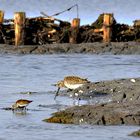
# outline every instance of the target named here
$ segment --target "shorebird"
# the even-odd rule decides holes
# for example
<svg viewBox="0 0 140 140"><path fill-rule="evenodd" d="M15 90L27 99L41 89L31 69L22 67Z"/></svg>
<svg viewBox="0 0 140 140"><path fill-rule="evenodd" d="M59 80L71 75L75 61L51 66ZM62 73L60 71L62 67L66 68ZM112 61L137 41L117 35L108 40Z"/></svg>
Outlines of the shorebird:
<svg viewBox="0 0 140 140"><path fill-rule="evenodd" d="M19 109L23 109L21 110L25 109L26 111L26 106L28 106L28 104L32 102L32 101L24 99L21 99L17 100L12 106L13 111L14 110Z"/></svg>
<svg viewBox="0 0 140 140"><path fill-rule="evenodd" d="M59 81L55 84L54 85L58 87L58 89L55 95L54 99L56 99L56 97L57 97L60 90L60 88L67 88L71 90L76 89L82 86L87 83L89 83L91 82L86 79L88 78L83 78L76 76L68 76L64 77L64 80Z"/></svg>

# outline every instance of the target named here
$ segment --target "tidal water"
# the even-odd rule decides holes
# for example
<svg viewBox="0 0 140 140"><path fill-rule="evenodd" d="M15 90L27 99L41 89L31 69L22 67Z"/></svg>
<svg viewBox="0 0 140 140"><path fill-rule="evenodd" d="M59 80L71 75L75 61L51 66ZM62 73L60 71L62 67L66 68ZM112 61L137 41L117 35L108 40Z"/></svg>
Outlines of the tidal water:
<svg viewBox="0 0 140 140"><path fill-rule="evenodd" d="M68 107L73 106L73 101L71 98L67 97L58 96L57 100L54 101L54 96L51 92L57 90L52 85L65 76L70 75L76 75L81 76L87 78L91 81L97 81L110 80L122 78L131 78L140 77L140 55L97 55L75 54L67 55L63 54L59 55L5 55L1 54L0 57L0 108L10 107L16 100L21 98L28 99L33 101L28 107L29 110L25 113L18 112L14 113L9 110L4 110L0 109L0 140L23 140L28 139L39 140L43 140L47 139L52 140L82 140L80 139L89 140L93 139L96 140L133 140L138 139L127 135L139 128L138 126L101 126L79 125L73 125L59 124L47 123L42 120L51 116L52 113L63 109ZM32 94L21 94L21 92L29 92L27 91L35 92Z"/></svg>

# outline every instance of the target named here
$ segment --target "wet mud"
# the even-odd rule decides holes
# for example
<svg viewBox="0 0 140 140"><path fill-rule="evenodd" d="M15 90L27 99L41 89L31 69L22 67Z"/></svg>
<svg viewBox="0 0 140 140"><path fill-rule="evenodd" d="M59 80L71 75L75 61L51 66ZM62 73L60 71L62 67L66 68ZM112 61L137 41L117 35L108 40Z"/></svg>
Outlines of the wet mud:
<svg viewBox="0 0 140 140"><path fill-rule="evenodd" d="M4 54L8 53L9 54L62 54L60 53L69 54L75 53L98 54L115 54L113 55L122 54L140 54L140 43L138 42L113 42L107 43L99 42L96 42L92 43L88 43L74 44L68 43L54 44L36 45L26 45L20 46L16 48L16 47L12 45L0 44L0 53Z"/></svg>

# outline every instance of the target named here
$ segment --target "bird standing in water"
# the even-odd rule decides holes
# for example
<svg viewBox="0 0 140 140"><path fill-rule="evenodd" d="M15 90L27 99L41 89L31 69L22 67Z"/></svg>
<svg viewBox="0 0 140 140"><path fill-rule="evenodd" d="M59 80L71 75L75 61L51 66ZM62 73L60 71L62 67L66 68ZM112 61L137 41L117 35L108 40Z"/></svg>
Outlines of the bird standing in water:
<svg viewBox="0 0 140 140"><path fill-rule="evenodd" d="M21 99L17 100L12 106L12 108L13 110L20 109L24 110L25 109L26 111L26 107L30 104L29 103L33 102L31 100Z"/></svg>
<svg viewBox="0 0 140 140"><path fill-rule="evenodd" d="M54 99L56 99L56 97L57 97L60 90L60 88L65 88L72 89L70 90L76 89L82 86L87 83L89 83L91 82L87 80L87 79L76 76L68 76L64 77L64 80L58 81L57 84L54 85L58 87L58 89L55 95Z"/></svg>

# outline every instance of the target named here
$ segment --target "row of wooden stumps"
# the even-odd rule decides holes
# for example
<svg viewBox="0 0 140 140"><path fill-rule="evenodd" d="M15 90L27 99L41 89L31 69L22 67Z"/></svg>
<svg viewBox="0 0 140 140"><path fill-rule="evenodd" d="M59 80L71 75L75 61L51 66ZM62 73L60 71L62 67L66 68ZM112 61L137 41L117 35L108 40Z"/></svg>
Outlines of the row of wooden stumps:
<svg viewBox="0 0 140 140"><path fill-rule="evenodd" d="M14 14L14 18L15 32L15 45L16 47L22 45L24 45L25 31L24 32L25 24L26 16L25 12L17 12ZM104 13L104 18L103 25L102 29L98 29L103 32L103 41L106 42L110 42L111 40L112 30L111 26L113 22L113 14L107 14L109 13L105 14ZM71 34L69 40L70 43L77 43L77 35L79 31L80 23L80 19L78 18L74 18L71 25ZM0 25L2 25L4 18L4 12L2 11L0 11ZM98 30L96 31L98 32Z"/></svg>
<svg viewBox="0 0 140 140"><path fill-rule="evenodd" d="M100 29L96 29L92 31L95 32L93 31L97 32L103 32L103 41L105 42L109 42L111 41L112 33L113 16L113 14L107 13L104 14L103 23L103 27ZM80 24L80 20L79 18L75 18L75 20L74 18L71 25L72 31L73 32L75 33L71 33L70 39L69 42L72 43L77 43L76 41L77 35L79 31Z"/></svg>

